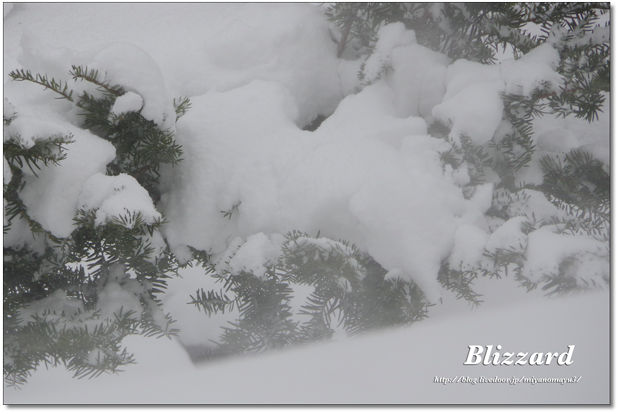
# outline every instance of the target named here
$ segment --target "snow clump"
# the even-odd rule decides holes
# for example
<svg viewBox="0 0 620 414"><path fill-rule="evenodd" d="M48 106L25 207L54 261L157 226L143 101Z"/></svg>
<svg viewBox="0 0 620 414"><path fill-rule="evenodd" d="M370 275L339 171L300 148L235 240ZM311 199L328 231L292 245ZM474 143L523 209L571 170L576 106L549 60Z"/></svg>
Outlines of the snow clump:
<svg viewBox="0 0 620 414"><path fill-rule="evenodd" d="M176 114L173 104L173 98L168 91L160 68L150 55L141 48L129 43L113 43L89 50L75 55L72 60L72 64L80 65L89 70L96 70L104 77L99 81L108 82L111 86L119 85L131 92L137 94L143 102L141 106L141 115L146 119L152 121L163 130L174 130ZM127 104L134 111L139 101L135 95L129 95L120 101L118 110L125 109Z"/></svg>
<svg viewBox="0 0 620 414"><path fill-rule="evenodd" d="M378 41L377 41L372 54L365 62L362 73L367 82L372 82L380 76L381 72L387 69L391 63L391 56L393 49L399 46L407 46L416 43L415 31L405 29L405 24L398 22L386 25L380 28L377 34Z"/></svg>
<svg viewBox="0 0 620 414"><path fill-rule="evenodd" d="M570 272L563 278L572 278L579 287L603 287L609 284L609 243L596 240L588 236L557 234L552 226L544 226L528 235L528 246L525 253L527 259L522 274L533 283L538 283L547 277L558 276L561 269Z"/></svg>
<svg viewBox="0 0 620 414"><path fill-rule="evenodd" d="M117 98L114 103L110 111L110 113L118 117L125 113L132 112L138 112L142 109L143 105L143 100L141 96L133 92L128 92L123 95Z"/></svg>
<svg viewBox="0 0 620 414"><path fill-rule="evenodd" d="M161 219L161 214L156 210L148 193L134 178L126 174L120 174L116 176L108 176L98 173L91 176L84 184L78 200L79 208L85 210L96 210L95 227L111 221L121 222L127 228L135 227L138 214L146 224L153 224Z"/></svg>
<svg viewBox="0 0 620 414"><path fill-rule="evenodd" d="M115 158L115 150L112 144L86 131L56 118L55 125L69 132L73 142L66 144L66 158L58 165L41 165L41 169L37 171L37 175L26 175L24 189L19 193L26 206L29 215L40 223L43 227L57 237L68 237L76 226L73 221L78 205L78 200L84 184L92 175L105 172L107 164ZM11 245L12 236L9 230L9 235L5 236L5 243Z"/></svg>

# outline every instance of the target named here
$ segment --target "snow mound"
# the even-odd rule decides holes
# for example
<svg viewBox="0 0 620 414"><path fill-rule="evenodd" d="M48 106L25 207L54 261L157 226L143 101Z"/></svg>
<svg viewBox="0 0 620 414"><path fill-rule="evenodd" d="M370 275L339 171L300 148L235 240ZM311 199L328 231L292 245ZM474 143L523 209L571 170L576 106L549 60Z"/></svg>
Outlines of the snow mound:
<svg viewBox="0 0 620 414"><path fill-rule="evenodd" d="M11 137L18 137L19 144L26 148L30 148L34 146L36 141L48 139L51 137L69 137L71 134L71 130L66 124L58 122L58 115L52 111L41 108L33 108L29 106L19 106L19 114L12 105L8 103L9 107L7 108L5 103L5 110L13 113L13 119L10 124L4 127L4 141L6 141ZM33 173L27 167L25 171L28 175Z"/></svg>
<svg viewBox="0 0 620 414"><path fill-rule="evenodd" d="M16 60L22 65L24 69L44 74L57 79L62 79L67 78L68 72L71 68L70 63L76 52L70 48L64 47L51 46L43 43L38 35L30 30L24 30L20 41L21 51Z"/></svg>
<svg viewBox="0 0 620 414"><path fill-rule="evenodd" d="M169 223L165 228L165 234L175 252L182 252L186 245L218 255L227 250L236 237L246 238L261 233L266 235L294 230L348 240L369 253L388 270L399 269L423 289L429 300L438 301L441 290L436 280L441 260L450 254L457 221L471 211L480 212L480 201L466 201L451 176L446 176L438 153L448 145L445 141L427 136L425 124L421 118L400 118L393 104L394 93L384 81L379 81L356 95L346 98L334 114L313 133L299 131L294 124L294 102L285 88L275 83L254 81L246 86L224 93L209 93L193 100L193 109L178 122L178 138L187 154L183 163L172 171L171 190L162 196L163 208Z"/></svg>
<svg viewBox="0 0 620 414"><path fill-rule="evenodd" d="M523 271L524 276L534 283L540 282L546 277L558 276L561 269L570 271L562 277L572 277L576 282L578 286L587 287L603 287L609 284L609 243L598 241L586 236L555 234L553 226L544 226L528 235L528 246L526 252L527 259Z"/></svg>
<svg viewBox="0 0 620 414"><path fill-rule="evenodd" d="M144 102L140 112L143 117L153 122L165 130L174 130L176 115L173 103L173 98L168 92L160 68L150 55L141 48L130 43L115 43L95 48L76 55L72 60L71 64L80 65L91 70L95 70L104 75L100 81L109 82L111 86L119 85L130 92L138 94ZM121 99L121 103L130 98L134 108L137 99L130 94L127 98Z"/></svg>
<svg viewBox="0 0 620 414"><path fill-rule="evenodd" d="M504 83L500 80L493 82L483 82L475 83L466 87L453 97L449 99L444 98L443 102L432 109L433 116L452 126L450 137L456 142L460 142L461 135L468 136L474 145L482 145L491 140L502 121L503 111L503 103L501 99L501 93L504 89ZM445 96L449 96L450 88Z"/></svg>
<svg viewBox="0 0 620 414"><path fill-rule="evenodd" d="M261 278L265 275L267 266L276 262L281 253L281 246L282 238L275 236L273 241L263 233L258 233L248 237L246 242L242 244L230 259L226 266L226 270L232 274L238 274L242 272L251 273L255 276ZM221 265L218 270L223 270Z"/></svg>
<svg viewBox="0 0 620 414"><path fill-rule="evenodd" d="M478 227L470 224L463 224L456 229L454 247L450 256L449 261L450 269L460 271L470 271L479 269L485 248L486 243L489 235Z"/></svg>
<svg viewBox="0 0 620 414"><path fill-rule="evenodd" d="M391 56L391 66L393 70L386 78L395 94L395 103L399 116L403 117L412 116L420 116L430 122L432 115L432 108L441 103L446 91L445 81L450 60L444 55L419 45L414 44L407 46L400 46L393 49Z"/></svg>
<svg viewBox="0 0 620 414"><path fill-rule="evenodd" d="M416 43L416 38L415 33L411 30L406 30L405 25L400 22L386 25L380 28L377 34L378 39L372 53L365 62L362 73L365 79L371 82L378 78L382 72L391 64L391 56L393 49L399 46L408 46Z"/></svg>
<svg viewBox="0 0 620 414"><path fill-rule="evenodd" d="M560 75L555 71L559 61L559 53L549 44L543 44L528 53L518 60L511 59L502 61L500 65L486 65L461 59L448 66L445 80L446 90L441 103L432 108L432 115L446 124L452 127L450 137L458 144L461 135L468 136L475 145L481 145L491 140L501 125L503 114L502 94L513 94L528 97L537 87L551 91L559 91L563 81Z"/></svg>
<svg viewBox="0 0 620 414"><path fill-rule="evenodd" d="M537 88L542 87L548 87L550 91L560 92L560 88L564 83L562 76L556 72L560 59L559 52L548 42L537 47L526 54L518 60L506 60L501 62L500 67L504 81L506 82L506 93L512 93L527 97L530 97L532 92Z"/></svg>
<svg viewBox="0 0 620 414"><path fill-rule="evenodd" d="M123 95L119 97L115 100L114 104L110 112L115 115L119 116L125 113L132 112L140 112L144 104L141 96L133 92L128 92Z"/></svg>
<svg viewBox="0 0 620 414"><path fill-rule="evenodd" d="M206 59L203 67L199 69L201 81L190 90L183 90L183 95L196 96L210 90L225 92L244 86L255 80L276 81L286 87L293 96L300 111L294 121L300 127L309 123L318 115L329 115L335 108L343 93L337 69L339 62L336 56L336 46L329 37L329 25L325 20L320 9L309 5L289 4L267 5L248 5L241 10L233 5L210 5L211 14L220 18L213 22L210 39L203 47ZM286 19L279 18L285 12Z"/></svg>
<svg viewBox="0 0 620 414"><path fill-rule="evenodd" d="M547 223L551 222L555 218L562 218L567 217L567 214L548 201L543 192L528 189L524 189L510 196L510 201L506 212L512 217L521 216L527 216L532 222L541 221Z"/></svg>
<svg viewBox="0 0 620 414"><path fill-rule="evenodd" d="M96 210L95 226L99 226L107 222L114 221L121 222L126 228L131 228L137 224L136 219L139 214L146 224L153 224L161 219L161 214L156 210L148 193L134 178L126 174L120 174L116 176L108 176L98 173L91 176L84 184L78 200L79 208L85 210Z"/></svg>
<svg viewBox="0 0 620 414"><path fill-rule="evenodd" d="M73 220L78 204L78 200L84 184L92 175L105 172L107 164L115 158L115 150L112 144L100 138L93 135L89 132L57 119L56 124L71 134L74 142L66 145L66 150L67 157L58 165L42 166L38 176L26 176L26 184L20 194L28 210L28 214L54 235L58 237L68 237L75 227Z"/></svg>
<svg viewBox="0 0 620 414"><path fill-rule="evenodd" d="M493 232L488 238L484 248L489 252L492 253L503 251L518 253L524 253L527 246L527 237L523 232L523 225L529 222L528 217L519 216L510 219Z"/></svg>

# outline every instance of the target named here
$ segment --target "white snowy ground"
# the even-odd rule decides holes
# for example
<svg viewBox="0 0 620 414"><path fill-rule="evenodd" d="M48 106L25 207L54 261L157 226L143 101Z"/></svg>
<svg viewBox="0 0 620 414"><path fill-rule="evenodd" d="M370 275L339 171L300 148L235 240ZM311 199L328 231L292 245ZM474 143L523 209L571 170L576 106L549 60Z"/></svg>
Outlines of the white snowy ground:
<svg viewBox="0 0 620 414"><path fill-rule="evenodd" d="M117 376L105 375L93 380L75 380L62 367L38 372L21 391L5 389L5 404L65 403L89 404L597 404L609 401L609 303L607 295L599 294L549 303L535 299L522 301L516 305L496 303L474 312L429 319L410 328L392 332L381 332L353 340L343 341L325 346L290 349L277 354L246 358L197 367L192 364L178 343L163 339L155 341L139 337L129 337L123 342L135 352L140 362ZM519 351L565 352L568 345L576 345L572 366L464 366L469 345L482 345L502 345L503 350ZM433 381L437 377L501 378L524 377L549 378L582 377L578 384L476 384L460 383L444 385Z"/></svg>
<svg viewBox="0 0 620 414"><path fill-rule="evenodd" d="M486 301L476 310L440 291L433 281L438 260L451 252L457 227L462 233L480 223L490 193L482 187L472 201L463 198L458 185L464 180L462 172L437 170L437 141L427 137L423 118L433 116L454 121L453 132L470 133L483 143L499 125L497 92L520 86L525 94L538 81L554 82L552 50L543 50L519 61L488 69L464 62L449 66L441 56L416 45L414 35L395 25L385 30L365 74L371 79L390 58L395 74L355 95L358 62L338 60L319 8L308 4L42 4L4 4L4 92L19 113L49 108L48 123L32 121L33 128L69 129L74 116L47 92L10 82L9 71L22 67L62 77L72 61L101 67L133 87L144 100L143 114L164 126L169 126L170 100L184 94L192 99L192 108L177 125L177 138L184 148L184 162L170 174L169 192L161 205L171 223L164 234L180 256L186 244L224 254L245 241L250 253L266 253L281 233L294 229L352 240L369 252L386 268L411 272L428 297L443 300L431 310L429 319L399 331L374 333L361 338L195 367L178 340L131 337L123 341L139 362L118 376L105 375L93 380L73 380L63 367L38 371L22 390L4 389L4 404L52 403L179 404L313 403L328 404L592 404L609 402L609 291L554 301L516 287L512 280L482 280L475 285ZM30 192L31 211L59 237L69 233L75 206L87 191L99 188L91 181L109 160L109 148L89 134L75 134L78 142L63 168L49 172L50 181L41 186L64 192L61 198ZM174 314L184 345L199 346L214 336L220 321L210 319L185 303L196 289L207 286L204 275L189 269L182 279L173 280L163 300L165 310ZM608 113L598 123L586 126L573 120L537 122L539 146L551 154L587 145L602 159L609 157ZM570 344L575 346L572 366L463 366L469 345L501 345L507 352L564 352ZM437 384L434 377L467 378L582 377L577 384ZM314 134L298 129L319 114L334 113ZM530 251L528 257L546 265L559 258ZM237 217L225 221L220 214L242 200ZM570 131L575 139L558 147L557 131ZM534 167L520 179L535 183L541 175ZM126 105L136 105L135 95L128 95ZM412 73L425 75L408 83ZM473 265L481 258L465 257ZM69 189L62 180L75 180ZM542 202L534 208L549 208Z"/></svg>

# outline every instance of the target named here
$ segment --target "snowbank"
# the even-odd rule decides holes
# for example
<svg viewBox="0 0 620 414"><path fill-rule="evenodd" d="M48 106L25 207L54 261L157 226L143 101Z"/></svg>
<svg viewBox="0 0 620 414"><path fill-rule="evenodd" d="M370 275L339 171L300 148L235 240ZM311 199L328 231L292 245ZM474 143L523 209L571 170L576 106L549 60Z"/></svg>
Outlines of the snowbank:
<svg viewBox="0 0 620 414"><path fill-rule="evenodd" d="M609 380L610 368L606 359L598 356L609 354L609 298L606 293L549 301L527 301L521 305L478 310L455 317L426 320L404 330L382 332L329 345L292 349L279 353L226 361L197 367L193 365L179 344L171 340L128 337L122 343L139 354L139 363L128 367L119 375L104 375L91 380L75 380L61 367L37 372L24 390L5 389L5 403L52 404L598 404L610 401L609 388L599 386ZM464 366L469 344L501 345L506 352L565 352L567 345L576 344L572 366L520 366ZM444 384L435 382L435 377L456 377L476 378L532 378L582 378L577 384L550 384L466 383Z"/></svg>

